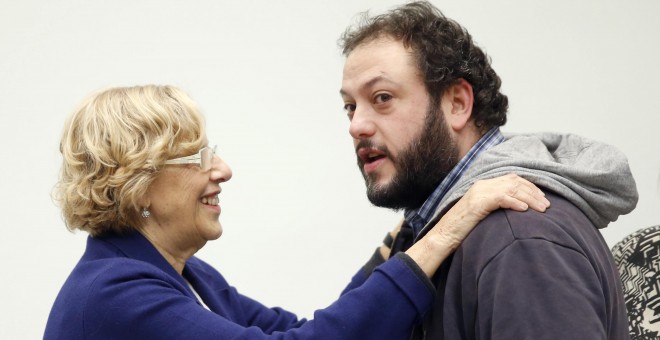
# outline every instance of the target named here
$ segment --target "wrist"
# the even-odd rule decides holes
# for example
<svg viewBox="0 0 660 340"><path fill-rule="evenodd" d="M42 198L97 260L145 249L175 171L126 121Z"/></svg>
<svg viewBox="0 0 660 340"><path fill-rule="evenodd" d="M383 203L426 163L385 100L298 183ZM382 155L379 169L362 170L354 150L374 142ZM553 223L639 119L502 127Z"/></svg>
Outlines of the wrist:
<svg viewBox="0 0 660 340"><path fill-rule="evenodd" d="M383 244L379 247L379 251L382 257L386 260L391 256L391 250L394 239L391 233L387 233L384 239L383 240Z"/></svg>
<svg viewBox="0 0 660 340"><path fill-rule="evenodd" d="M422 270L429 278L433 276L437 269L440 265L458 245L460 243L452 241L452 240L446 236L434 234L426 236L417 242L405 252L411 259L413 259Z"/></svg>
<svg viewBox="0 0 660 340"><path fill-rule="evenodd" d="M428 235L428 247L435 249L435 251L451 253L459 247L463 239L465 237L459 234L457 236L458 229L451 227L445 226L443 227L437 226L437 232L430 231Z"/></svg>
<svg viewBox="0 0 660 340"><path fill-rule="evenodd" d="M379 252L380 254L383 258L385 260L389 259L389 258L391 254L391 249L388 247L384 245L381 245L379 248Z"/></svg>

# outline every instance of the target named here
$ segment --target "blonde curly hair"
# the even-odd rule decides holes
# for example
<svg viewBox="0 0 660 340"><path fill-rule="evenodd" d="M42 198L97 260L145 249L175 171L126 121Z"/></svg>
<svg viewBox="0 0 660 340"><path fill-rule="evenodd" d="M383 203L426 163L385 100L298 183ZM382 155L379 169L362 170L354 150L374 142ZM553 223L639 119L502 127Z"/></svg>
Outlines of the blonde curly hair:
<svg viewBox="0 0 660 340"><path fill-rule="evenodd" d="M78 229L86 231L93 237L108 232L121 232L140 227L141 201L165 160L195 153L202 147L206 137L203 117L195 104L186 93L173 86L146 85L142 86L108 88L92 94L85 99L66 121L60 145L63 162L59 180L53 192L53 198L61 208L67 228L72 231Z"/></svg>

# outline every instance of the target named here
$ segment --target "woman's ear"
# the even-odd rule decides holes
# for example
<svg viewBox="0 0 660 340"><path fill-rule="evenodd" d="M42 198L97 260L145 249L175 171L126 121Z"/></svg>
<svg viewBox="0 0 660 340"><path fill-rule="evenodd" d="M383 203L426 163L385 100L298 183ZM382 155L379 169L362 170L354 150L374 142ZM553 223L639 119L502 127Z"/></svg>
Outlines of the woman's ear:
<svg viewBox="0 0 660 340"><path fill-rule="evenodd" d="M472 86L465 80L461 78L454 84L448 87L445 91L442 98L442 106L448 126L455 132L461 132L466 126L470 119L474 102L474 96Z"/></svg>
<svg viewBox="0 0 660 340"><path fill-rule="evenodd" d="M138 200L138 205L140 209L148 209L150 206L151 205L150 200L147 193L139 199Z"/></svg>

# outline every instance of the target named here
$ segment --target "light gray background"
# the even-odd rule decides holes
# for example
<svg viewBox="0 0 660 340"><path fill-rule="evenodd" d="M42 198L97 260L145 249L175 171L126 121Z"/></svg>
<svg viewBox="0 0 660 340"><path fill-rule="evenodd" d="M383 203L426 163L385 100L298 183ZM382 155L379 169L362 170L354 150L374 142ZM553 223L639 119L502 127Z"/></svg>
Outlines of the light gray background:
<svg viewBox="0 0 660 340"><path fill-rule="evenodd" d="M0 339L40 338L54 297L84 249L85 233L68 233L49 195L59 170L58 140L65 117L88 92L110 85L165 83L182 87L197 101L207 117L209 138L217 143L221 154L234 170L234 178L223 186L221 220L225 230L221 239L207 244L198 255L219 269L240 291L270 305L279 305L306 317L335 299L345 284L397 221L400 215L370 206L364 194L364 186L357 169L339 94L343 60L335 41L357 12L371 8L377 13L401 1L364 0L230 1L165 1L1 0L0 23L0 122L3 235L0 239L0 254L4 268L0 293ZM577 133L618 146L628 155L641 197L637 209L602 231L610 246L635 229L659 223L658 175L660 171L660 145L657 141L660 61L660 2L655 0L517 1L434 1L446 14L462 23L491 57L511 102L507 132L555 131Z"/></svg>

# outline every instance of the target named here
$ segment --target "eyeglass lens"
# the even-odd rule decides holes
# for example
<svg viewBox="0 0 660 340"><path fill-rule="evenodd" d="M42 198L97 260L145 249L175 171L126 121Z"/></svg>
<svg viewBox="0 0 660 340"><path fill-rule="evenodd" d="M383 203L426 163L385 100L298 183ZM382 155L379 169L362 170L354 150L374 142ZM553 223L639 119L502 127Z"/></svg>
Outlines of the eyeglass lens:
<svg viewBox="0 0 660 340"><path fill-rule="evenodd" d="M201 155L200 166L203 171L206 171L210 169L212 165L215 148L207 147L201 150Z"/></svg>

